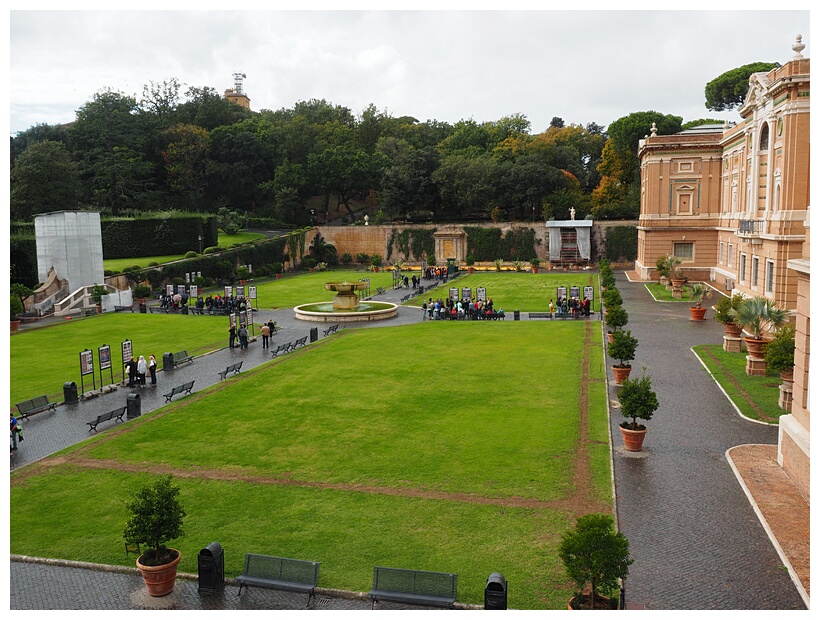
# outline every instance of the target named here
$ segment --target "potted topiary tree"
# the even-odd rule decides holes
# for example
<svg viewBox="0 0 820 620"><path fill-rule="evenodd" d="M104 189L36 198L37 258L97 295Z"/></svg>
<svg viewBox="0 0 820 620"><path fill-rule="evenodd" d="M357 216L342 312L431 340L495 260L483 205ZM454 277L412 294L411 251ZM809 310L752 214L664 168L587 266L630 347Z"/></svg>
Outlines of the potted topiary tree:
<svg viewBox="0 0 820 620"><path fill-rule="evenodd" d="M144 306L149 296L151 296L152 292L150 287L146 285L139 285L133 288L132 294L137 301L140 306Z"/></svg>
<svg viewBox="0 0 820 620"><path fill-rule="evenodd" d="M624 442L624 446L627 451L641 451L646 432L646 426L637 422L638 419L649 421L659 406L656 393L651 389L651 379L645 374L645 370L641 378L624 380L618 393L622 416L632 420L623 422L619 426Z"/></svg>
<svg viewBox="0 0 820 620"><path fill-rule="evenodd" d="M710 298L712 293L712 288L702 283L695 283L687 287L695 305L689 308L691 320L704 320L707 309L701 306L704 298Z"/></svg>
<svg viewBox="0 0 820 620"><path fill-rule="evenodd" d="M605 322L609 329L607 334L609 342L613 342L614 335L624 327L628 322L628 314L624 308L620 305L614 305L616 306L607 307L607 311L605 317Z"/></svg>
<svg viewBox="0 0 820 620"><path fill-rule="evenodd" d="M776 306L772 300L757 296L756 297L744 299L739 305L737 309L731 309L728 313L732 316L733 320L751 335L744 337L749 356L755 359L755 363L747 365L747 374L765 374L765 361L763 357L763 349L766 343L763 337L764 330L775 330L784 324L787 318L787 312Z"/></svg>
<svg viewBox="0 0 820 620"><path fill-rule="evenodd" d="M669 255L667 258L669 266L669 280L672 286L673 298L682 298L682 290L687 280L687 279L680 267L682 263L682 259L678 257Z"/></svg>
<svg viewBox="0 0 820 620"><path fill-rule="evenodd" d="M10 331L18 331L21 322L19 317L24 311L23 303L17 295L11 294L10 297Z"/></svg>
<svg viewBox="0 0 820 620"><path fill-rule="evenodd" d="M370 258L370 262L371 268L373 272L378 272L382 264L382 259L381 255L377 254L373 254Z"/></svg>
<svg viewBox="0 0 820 620"><path fill-rule="evenodd" d="M250 273L246 265L241 265L235 269L236 276L240 281L240 285L244 287L246 284L249 277L249 273Z"/></svg>
<svg viewBox="0 0 820 620"><path fill-rule="evenodd" d="M475 260L474 256L471 254L466 257L466 263L468 270L468 274L473 274L474 272L474 268Z"/></svg>
<svg viewBox="0 0 820 620"><path fill-rule="evenodd" d="M714 314L713 318L723 325L725 335L731 338L738 338L742 332L742 327L734 322L734 317L729 311L733 309L737 309L744 298L741 294L736 294L730 297L724 295L713 307Z"/></svg>
<svg viewBox="0 0 820 620"><path fill-rule="evenodd" d="M662 286L667 286L670 270L669 255L665 255L660 257L656 261L656 268L659 274L659 281Z"/></svg>
<svg viewBox="0 0 820 620"><path fill-rule="evenodd" d="M126 543L143 546L146 550L136 559L136 565L142 575L150 596L163 596L173 591L178 565L181 559L181 553L177 550L166 546L166 543L181 536L183 532L183 520L187 513L181 504L178 497L180 489L172 484L172 475L163 475L131 494L131 499L125 503L131 515L126 524L123 534Z"/></svg>
<svg viewBox="0 0 820 620"><path fill-rule="evenodd" d="M578 518L574 528L565 532L559 545L558 552L568 576L576 585L578 591L569 603L568 609L617 609L617 599L614 595L618 588L618 580L626 578L633 560L629 557L629 542L623 534L614 530L614 518L610 515L592 513Z"/></svg>
<svg viewBox="0 0 820 620"><path fill-rule="evenodd" d="M602 294L602 300L606 309L611 307L623 305L623 299L619 291L616 287L612 286L612 287L606 289Z"/></svg>
<svg viewBox="0 0 820 620"><path fill-rule="evenodd" d="M779 374L784 383L793 383L794 356L795 350L795 330L794 326L789 324L784 326L778 330L773 339L766 344L764 357L766 364L767 370Z"/></svg>
<svg viewBox="0 0 820 620"><path fill-rule="evenodd" d="M102 313L102 306L101 301L103 296L107 295L107 290L105 286L96 284L94 284L91 291L90 295L91 301L95 304L98 315Z"/></svg>
<svg viewBox="0 0 820 620"><path fill-rule="evenodd" d="M283 263L281 262L276 262L274 263L273 264L273 272L275 275L276 279L281 279L283 271Z"/></svg>
<svg viewBox="0 0 820 620"><path fill-rule="evenodd" d="M610 357L618 361L618 364L612 365L613 376L617 385L622 385L623 381L628 379L631 369L630 361L634 360L636 349L638 345L637 339L631 335L631 331L626 331L620 330L613 333L611 342L607 346L607 351Z"/></svg>
<svg viewBox="0 0 820 620"><path fill-rule="evenodd" d="M537 274L539 270L540 263L540 259L536 257L536 258L531 258L530 263L532 267L532 273Z"/></svg>

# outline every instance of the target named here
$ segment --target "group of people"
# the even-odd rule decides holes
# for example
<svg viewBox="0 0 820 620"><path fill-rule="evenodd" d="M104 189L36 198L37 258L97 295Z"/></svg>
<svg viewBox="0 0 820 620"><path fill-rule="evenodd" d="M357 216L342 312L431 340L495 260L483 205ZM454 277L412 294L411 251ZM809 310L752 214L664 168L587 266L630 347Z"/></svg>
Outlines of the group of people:
<svg viewBox="0 0 820 620"><path fill-rule="evenodd" d="M155 388L157 384L156 377L156 369L157 363L154 355L150 355L148 361L141 354L136 360L133 356L126 362L125 371L129 388L140 387L146 386L146 379L150 374L151 386Z"/></svg>
<svg viewBox="0 0 820 620"><path fill-rule="evenodd" d="M274 334L275 330L275 323L272 318L267 323L263 324L261 328L262 342L262 348L264 349L269 348L270 344L270 337Z"/></svg>
<svg viewBox="0 0 820 620"><path fill-rule="evenodd" d="M557 315L568 314L574 318L583 316L590 317L591 304L589 299L585 297L581 299L574 297L566 298L558 297L555 304L551 298L549 305L549 310L552 317Z"/></svg>
<svg viewBox="0 0 820 620"><path fill-rule="evenodd" d="M446 283L448 278L448 269L445 265L445 267L426 267L424 271L424 280L441 280Z"/></svg>
<svg viewBox="0 0 820 620"><path fill-rule="evenodd" d="M433 300L430 298L422 304L423 320L461 319L476 320L504 318L504 309L494 310L492 297L485 301L472 299L468 300L454 300L450 298Z"/></svg>

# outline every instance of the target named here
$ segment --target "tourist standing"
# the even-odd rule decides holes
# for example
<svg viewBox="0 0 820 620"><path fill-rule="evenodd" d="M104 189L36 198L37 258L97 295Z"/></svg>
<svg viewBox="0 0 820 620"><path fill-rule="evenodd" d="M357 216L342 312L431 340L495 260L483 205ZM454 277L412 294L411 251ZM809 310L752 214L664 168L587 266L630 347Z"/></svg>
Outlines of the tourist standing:
<svg viewBox="0 0 820 620"><path fill-rule="evenodd" d="M153 354L149 356L148 365L148 370L150 374L152 387L156 387L157 383L156 378L156 368L157 364L155 356Z"/></svg>
<svg viewBox="0 0 820 620"><path fill-rule="evenodd" d="M248 333L247 328L243 325L241 325L237 332L240 342L240 349L247 349L248 345Z"/></svg>
<svg viewBox="0 0 820 620"><path fill-rule="evenodd" d="M126 372L128 376L128 388L135 388L135 382L137 379L137 363L133 356L132 356L126 364Z"/></svg>
<svg viewBox="0 0 820 620"><path fill-rule="evenodd" d="M269 344L270 329L267 324L263 324L261 328L262 341L262 345L263 349L268 348Z"/></svg>
<svg viewBox="0 0 820 620"><path fill-rule="evenodd" d="M229 348L234 348L237 335L236 327L232 324L230 327L229 332Z"/></svg>
<svg viewBox="0 0 820 620"><path fill-rule="evenodd" d="M137 371L138 385L143 388L146 384L146 376L148 368L147 363L144 356L140 355L137 362Z"/></svg>
<svg viewBox="0 0 820 620"><path fill-rule="evenodd" d="M17 450L18 446L19 428L18 421L15 416L11 414L10 422L11 442L11 450Z"/></svg>

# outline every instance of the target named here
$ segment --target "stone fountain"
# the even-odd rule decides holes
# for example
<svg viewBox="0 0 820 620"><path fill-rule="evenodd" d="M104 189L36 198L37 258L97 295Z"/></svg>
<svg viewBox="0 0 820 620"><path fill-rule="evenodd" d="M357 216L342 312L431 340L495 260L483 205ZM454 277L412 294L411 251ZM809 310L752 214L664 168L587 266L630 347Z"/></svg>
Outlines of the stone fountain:
<svg viewBox="0 0 820 620"><path fill-rule="evenodd" d="M367 283L362 281L325 282L324 286L326 290L337 292L331 303L324 302L304 304L294 308L295 317L302 320L318 322L360 322L389 319L395 317L398 311L398 305L386 302L360 301L357 293L367 287Z"/></svg>

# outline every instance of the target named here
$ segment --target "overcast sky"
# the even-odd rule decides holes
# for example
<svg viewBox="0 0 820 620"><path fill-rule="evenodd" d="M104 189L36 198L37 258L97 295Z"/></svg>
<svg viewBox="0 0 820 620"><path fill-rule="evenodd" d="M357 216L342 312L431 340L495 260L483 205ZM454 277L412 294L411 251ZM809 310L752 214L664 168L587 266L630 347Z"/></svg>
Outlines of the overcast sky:
<svg viewBox="0 0 820 620"><path fill-rule="evenodd" d="M234 83L233 73L245 73L244 88L254 111L290 108L297 102L316 98L347 107L357 116L370 104L391 115L454 123L463 118L490 122L515 113L528 117L532 134L545 130L554 116L568 124L609 123L632 112L652 110L683 117L684 122L704 117L738 120L737 111L718 113L705 109L704 85L727 70L756 61L785 63L792 58L795 35L803 34L804 57L810 57L809 10L743 11L490 11L440 10L406 11L362 10L265 11L249 10L221 11L148 10L131 12L30 10L37 2L17 5L8 13L10 38L9 118L11 135L40 123L56 124L74 121L76 111L100 90L110 89L140 98L144 85L176 78L186 87L211 87L221 94ZM457 7L446 0L432 6ZM518 2L493 4L516 8ZM220 5L242 7L243 2L225 3ZM181 6L171 1L161 6Z"/></svg>

